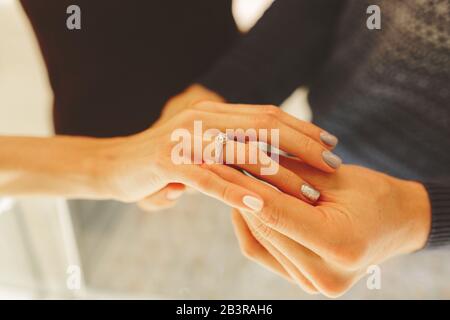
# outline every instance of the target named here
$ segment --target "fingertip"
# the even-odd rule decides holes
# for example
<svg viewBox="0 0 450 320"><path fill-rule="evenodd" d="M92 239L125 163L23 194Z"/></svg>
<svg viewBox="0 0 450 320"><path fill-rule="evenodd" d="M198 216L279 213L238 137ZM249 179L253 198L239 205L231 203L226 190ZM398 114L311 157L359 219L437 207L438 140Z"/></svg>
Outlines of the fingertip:
<svg viewBox="0 0 450 320"><path fill-rule="evenodd" d="M325 131L322 131L320 134L320 139L325 146L331 149L334 149L337 145L339 141L337 137Z"/></svg>
<svg viewBox="0 0 450 320"><path fill-rule="evenodd" d="M245 206L249 209L255 212L260 212L264 207L264 202L260 197L252 195L247 195L243 197L242 201Z"/></svg>
<svg viewBox="0 0 450 320"><path fill-rule="evenodd" d="M340 157L328 150L322 152L322 158L326 165L327 172L335 172L342 164L342 160Z"/></svg>
<svg viewBox="0 0 450 320"><path fill-rule="evenodd" d="M321 193L316 189L309 184L307 183L303 183L300 188L300 191L304 198L306 198L308 201L309 202L313 204L317 202L320 197Z"/></svg>

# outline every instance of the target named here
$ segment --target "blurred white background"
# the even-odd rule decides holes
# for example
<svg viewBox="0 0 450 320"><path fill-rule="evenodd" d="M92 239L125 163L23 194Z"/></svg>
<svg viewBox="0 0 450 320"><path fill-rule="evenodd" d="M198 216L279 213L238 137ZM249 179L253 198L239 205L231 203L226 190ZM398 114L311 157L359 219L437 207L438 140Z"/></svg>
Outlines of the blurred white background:
<svg viewBox="0 0 450 320"><path fill-rule="evenodd" d="M95 203L85 205L82 209L84 213L74 227L64 201L52 199L19 199L9 211L5 202L0 208L0 261L0 298L256 298L276 299L281 298L322 298L309 296L241 256L229 219L229 209L215 201L199 195L192 195L184 198L176 208L156 214L144 214L133 206L112 203L102 206L104 212L99 212ZM42 59L32 30L18 2L14 0L0 0L0 134L50 135L51 131L50 109L52 97ZM382 265L382 290L368 290L363 279L345 298L450 298L450 255L448 251L435 251L397 258ZM235 0L234 11L236 19L243 30L247 30L271 2L271 0ZM67 290L67 266L80 263L81 258L85 285L81 290ZM298 91L285 108L296 111L298 116L308 120L310 113L305 104L305 91Z"/></svg>

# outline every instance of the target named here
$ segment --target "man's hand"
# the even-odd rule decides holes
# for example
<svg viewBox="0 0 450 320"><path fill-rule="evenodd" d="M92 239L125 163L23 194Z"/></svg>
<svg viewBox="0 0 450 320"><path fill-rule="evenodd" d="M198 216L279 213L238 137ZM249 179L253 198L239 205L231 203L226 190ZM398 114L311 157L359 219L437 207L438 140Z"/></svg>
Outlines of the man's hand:
<svg viewBox="0 0 450 320"><path fill-rule="evenodd" d="M273 176L259 176L258 166L246 166L245 170L269 182L280 190L275 189L228 167L214 165L209 167L211 171L230 182L239 182L243 186L257 193L263 198L265 206L259 213L233 210L233 221L242 250L245 255L298 284L309 293L321 293L330 297L341 296L359 279L365 275L368 266L380 263L391 257L419 250L425 245L430 227L430 206L427 193L421 184L414 182L401 180L361 167L344 165L334 174L323 173L306 165L298 160L290 158L282 158L280 164L284 169ZM321 192L319 200L313 205L301 200L300 187L305 181ZM286 175L286 170L291 171L290 175Z"/></svg>

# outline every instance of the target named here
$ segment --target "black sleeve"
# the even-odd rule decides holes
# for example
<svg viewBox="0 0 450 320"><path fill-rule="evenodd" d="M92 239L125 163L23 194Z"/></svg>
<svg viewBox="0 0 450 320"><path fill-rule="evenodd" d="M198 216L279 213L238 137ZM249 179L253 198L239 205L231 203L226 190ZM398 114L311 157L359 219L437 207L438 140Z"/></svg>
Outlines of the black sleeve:
<svg viewBox="0 0 450 320"><path fill-rule="evenodd" d="M317 71L327 54L331 45L336 22L344 0L276 0L250 32L241 38L235 46L218 61L216 65L199 79L199 83L220 94L230 102L269 104L279 104L300 85L308 85Z"/></svg>
<svg viewBox="0 0 450 320"><path fill-rule="evenodd" d="M428 193L431 205L432 216L431 217L431 228L426 248L435 248L450 245L450 181L447 183L423 183Z"/></svg>

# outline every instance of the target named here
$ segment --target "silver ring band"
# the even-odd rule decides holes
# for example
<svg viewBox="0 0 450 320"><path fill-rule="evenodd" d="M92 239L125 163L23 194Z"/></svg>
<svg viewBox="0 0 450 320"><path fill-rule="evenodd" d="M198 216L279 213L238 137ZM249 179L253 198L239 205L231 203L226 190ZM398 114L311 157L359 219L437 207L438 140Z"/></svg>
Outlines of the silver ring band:
<svg viewBox="0 0 450 320"><path fill-rule="evenodd" d="M221 132L215 137L214 141L215 145L215 162L218 163L223 163L222 155L223 153L223 146L227 143L229 139L226 133Z"/></svg>

